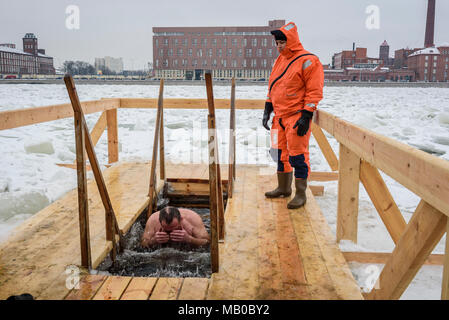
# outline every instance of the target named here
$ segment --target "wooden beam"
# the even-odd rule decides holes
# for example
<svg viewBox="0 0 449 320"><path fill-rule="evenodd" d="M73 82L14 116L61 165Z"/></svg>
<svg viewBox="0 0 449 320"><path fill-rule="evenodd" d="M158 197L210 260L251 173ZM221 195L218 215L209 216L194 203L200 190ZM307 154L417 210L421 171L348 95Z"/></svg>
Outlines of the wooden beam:
<svg viewBox="0 0 449 320"><path fill-rule="evenodd" d="M309 187L311 191L314 196L322 196L324 193L324 186L313 185L309 185Z"/></svg>
<svg viewBox="0 0 449 320"><path fill-rule="evenodd" d="M333 150L328 141L321 128L314 123L312 123L312 133L320 148L322 152L332 171L337 171L338 169L338 160Z"/></svg>
<svg viewBox="0 0 449 320"><path fill-rule="evenodd" d="M0 130L10 129L29 125L51 121L65 118L69 118L74 116L73 110L71 104L67 103L68 104L61 104L41 107L7 111L0 112ZM84 114L88 114L118 108L120 105L120 99L104 99L100 100L82 102L81 107Z"/></svg>
<svg viewBox="0 0 449 320"><path fill-rule="evenodd" d="M95 146L98 142L107 126L107 119L106 115L107 111L103 111L96 123L90 134L93 145Z"/></svg>
<svg viewBox="0 0 449 320"><path fill-rule="evenodd" d="M445 160L416 149L405 144L360 127L338 118L322 110L318 110L314 118L314 122L334 136L337 140L351 150L361 158L384 172L388 175L419 196L425 201L446 215L449 215L449 182L449 162Z"/></svg>
<svg viewBox="0 0 449 320"><path fill-rule="evenodd" d="M190 99L168 98L164 100L164 109L208 109L208 104L207 99ZM157 108L157 99L153 98L122 98L120 101L120 108ZM264 109L265 100L245 99L237 99L235 107L237 109ZM230 109L229 99L215 99L215 109Z"/></svg>
<svg viewBox="0 0 449 320"><path fill-rule="evenodd" d="M72 169L76 169L76 164L66 164L58 163L55 165L59 165L58 166ZM91 166L86 164L86 169L87 171L91 171L92 170ZM112 165L106 164L105 167L109 168Z"/></svg>
<svg viewBox="0 0 449 320"><path fill-rule="evenodd" d="M407 224L395 202L388 189L385 183L377 169L362 159L360 169L360 179L364 186L382 220L395 244L397 244L405 229Z"/></svg>
<svg viewBox="0 0 449 320"><path fill-rule="evenodd" d="M434 248L438 243L445 232L447 227L447 217L439 211L424 201L422 199L408 224L406 230L396 246L390 258L383 268L378 280L379 288L373 289L370 293L366 295L366 299L379 300L386 300L399 299Z"/></svg>
<svg viewBox="0 0 449 320"><path fill-rule="evenodd" d="M108 134L108 163L110 164L119 161L118 135L117 112L117 108L112 110L108 110L106 111Z"/></svg>
<svg viewBox="0 0 449 320"><path fill-rule="evenodd" d="M361 263L372 264L385 264L391 257L392 253L386 252L342 252L345 258L349 262L353 262L353 261ZM431 254L424 263L426 265L444 265L444 254Z"/></svg>
<svg viewBox="0 0 449 320"><path fill-rule="evenodd" d="M228 187L228 197L232 199L233 189L233 184L235 177L235 119L235 78L232 78L231 92L230 109L230 125L229 148L229 159L228 178L229 182Z"/></svg>
<svg viewBox="0 0 449 320"><path fill-rule="evenodd" d="M160 127L160 143L159 147L160 163L160 179L165 181L166 179L165 160L165 148L164 129L164 113L163 108L161 112Z"/></svg>
<svg viewBox="0 0 449 320"><path fill-rule="evenodd" d="M213 273L217 273L219 270L219 248L218 244L219 234L218 207L218 196L217 165L218 160L217 157L217 151L215 117L215 113L213 93L211 73L205 73L207 96L209 114L208 115L208 127L209 167L210 198L210 221L211 243L210 247L211 253L211 269Z"/></svg>
<svg viewBox="0 0 449 320"><path fill-rule="evenodd" d="M309 174L308 181L334 181L338 180L338 172L313 172L313 171Z"/></svg>
<svg viewBox="0 0 449 320"><path fill-rule="evenodd" d="M357 244L358 216L359 179L360 169L360 158L344 145L340 144L338 192L337 223L337 242L343 239L350 240Z"/></svg>
<svg viewBox="0 0 449 320"><path fill-rule="evenodd" d="M448 218L446 230L446 245L444 259L444 268L443 273L442 290L441 299L444 300L449 300L449 218Z"/></svg>
<svg viewBox="0 0 449 320"><path fill-rule="evenodd" d="M149 217L153 213L154 201L156 186L156 166L158 150L158 146L160 130L160 124L163 107L163 97L164 83L164 79L161 79L160 82L159 95L158 104L154 134L152 158L150 174L149 199L148 209L147 216Z"/></svg>
<svg viewBox="0 0 449 320"><path fill-rule="evenodd" d="M66 75L64 79L72 105L75 114L79 113L86 141L85 147L86 149L95 179L105 210L106 240L111 241L113 246L112 255L112 259L115 259L116 248L115 233L119 234L120 243L122 239L122 235L119 229L105 182L104 181L89 132L79 100L73 79L70 75ZM83 165L83 169L85 169L84 164Z"/></svg>

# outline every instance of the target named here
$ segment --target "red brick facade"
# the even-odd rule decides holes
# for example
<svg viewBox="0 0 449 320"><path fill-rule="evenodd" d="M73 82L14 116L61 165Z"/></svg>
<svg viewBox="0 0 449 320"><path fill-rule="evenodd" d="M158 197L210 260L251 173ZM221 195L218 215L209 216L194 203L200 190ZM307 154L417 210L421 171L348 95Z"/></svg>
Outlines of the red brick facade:
<svg viewBox="0 0 449 320"><path fill-rule="evenodd" d="M215 77L257 78L262 79L268 77L275 59L278 55L273 37L269 32L286 24L284 20L274 20L269 22L268 26L248 27L153 27L153 65L156 77L163 76L169 78L172 74L175 78L196 79L201 79L206 70L211 70Z"/></svg>
<svg viewBox="0 0 449 320"><path fill-rule="evenodd" d="M15 45L0 46L0 74L11 74L15 75L30 74L55 74L55 70L53 64L53 58L49 56L45 55L45 49L38 49L38 42L34 34L26 34L23 40L23 51L15 48Z"/></svg>

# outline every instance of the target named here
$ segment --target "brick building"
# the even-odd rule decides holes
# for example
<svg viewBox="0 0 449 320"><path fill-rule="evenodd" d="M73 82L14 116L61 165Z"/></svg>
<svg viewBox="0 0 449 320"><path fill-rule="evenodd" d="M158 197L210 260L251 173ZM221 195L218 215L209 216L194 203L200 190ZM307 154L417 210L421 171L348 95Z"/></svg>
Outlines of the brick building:
<svg viewBox="0 0 449 320"><path fill-rule="evenodd" d="M424 48L413 53L408 56L407 61L408 68L415 71L417 81L444 82L449 80L449 44L437 48L433 47Z"/></svg>
<svg viewBox="0 0 449 320"><path fill-rule="evenodd" d="M55 74L55 70L53 64L53 58L45 54L45 49L38 49L38 39L33 33L27 33L23 39L23 51L16 48L14 44L0 44L0 74L10 74L14 75L31 74Z"/></svg>
<svg viewBox="0 0 449 320"><path fill-rule="evenodd" d="M368 65L376 66L381 64L381 59L377 58L369 58L367 55L367 48L355 48L354 46L353 50L345 50L340 52L333 55L332 60L332 69L345 69L349 67Z"/></svg>
<svg viewBox="0 0 449 320"><path fill-rule="evenodd" d="M158 78L177 79L202 79L206 70L211 70L213 78L220 78L229 79L233 77L237 79L268 79L274 62L278 54L274 39L270 31L285 25L285 20L272 20L265 26L210 27L153 27L153 60L154 76Z"/></svg>

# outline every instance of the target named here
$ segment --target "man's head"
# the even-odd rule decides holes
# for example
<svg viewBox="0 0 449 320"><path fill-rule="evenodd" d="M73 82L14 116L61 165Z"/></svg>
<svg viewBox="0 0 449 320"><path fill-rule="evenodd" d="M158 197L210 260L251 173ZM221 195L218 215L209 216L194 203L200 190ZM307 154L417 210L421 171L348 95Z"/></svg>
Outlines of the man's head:
<svg viewBox="0 0 449 320"><path fill-rule="evenodd" d="M288 56L292 54L293 51L303 50L302 44L300 43L296 26L293 22L289 22L289 23L276 30L272 30L271 33L275 39L278 52Z"/></svg>
<svg viewBox="0 0 449 320"><path fill-rule="evenodd" d="M280 30L275 30L271 31L271 33L275 38L276 44L277 49L280 54L284 49L287 43L287 38L284 33Z"/></svg>
<svg viewBox="0 0 449 320"><path fill-rule="evenodd" d="M168 233L172 232L171 231L179 229L181 226L181 216L180 212L177 208L168 206L160 210L159 216L159 220L164 231Z"/></svg>

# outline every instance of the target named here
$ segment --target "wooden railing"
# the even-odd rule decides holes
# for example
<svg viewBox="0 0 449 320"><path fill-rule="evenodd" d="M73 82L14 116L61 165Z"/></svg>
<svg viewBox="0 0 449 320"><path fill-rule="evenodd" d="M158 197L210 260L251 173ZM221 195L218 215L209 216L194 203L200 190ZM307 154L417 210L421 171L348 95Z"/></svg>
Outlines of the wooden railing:
<svg viewBox="0 0 449 320"><path fill-rule="evenodd" d="M337 241L347 239L357 243L359 181L361 181L365 188L396 246L386 262L375 287L365 298L370 299L399 299L443 236L449 229L448 219L449 211L449 162L394 140L347 122L323 111L318 111L313 122L331 134L340 144L338 192L337 227ZM410 220L407 224L380 174L378 168L386 174L420 197L421 200ZM446 246L441 299L449 299L449 241L446 239Z"/></svg>

